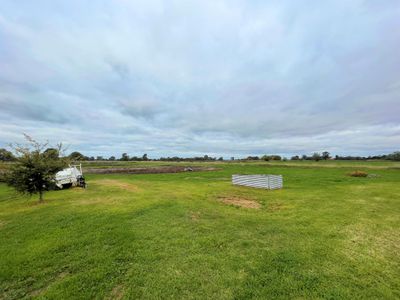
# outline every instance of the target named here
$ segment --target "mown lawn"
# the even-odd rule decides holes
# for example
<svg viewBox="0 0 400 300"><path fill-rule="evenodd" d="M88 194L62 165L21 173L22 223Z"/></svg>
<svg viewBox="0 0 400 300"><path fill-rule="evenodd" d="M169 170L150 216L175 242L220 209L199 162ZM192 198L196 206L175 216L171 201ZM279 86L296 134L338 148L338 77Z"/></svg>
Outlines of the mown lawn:
<svg viewBox="0 0 400 300"><path fill-rule="evenodd" d="M42 298L47 299L152 299L156 298L213 299L259 299L318 298L341 299L400 299L400 171L395 165L364 163L351 167L351 163L340 165L331 164L286 166L276 163L217 163L221 171L136 175L88 175L88 189L73 189L46 193L44 204L37 204L36 199L18 195L0 183L0 299ZM234 173L251 174L263 173L284 175L284 190L270 191L232 186L229 177ZM242 199L262 204L260 209L238 207L224 203L228 199ZM345 174L360 168L377 176L370 178L353 178Z"/></svg>

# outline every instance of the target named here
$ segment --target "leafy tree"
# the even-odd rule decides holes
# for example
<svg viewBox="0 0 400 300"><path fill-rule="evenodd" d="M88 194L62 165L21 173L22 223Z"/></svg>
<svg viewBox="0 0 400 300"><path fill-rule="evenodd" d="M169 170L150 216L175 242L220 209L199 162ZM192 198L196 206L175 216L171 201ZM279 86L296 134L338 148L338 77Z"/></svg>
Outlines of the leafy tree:
<svg viewBox="0 0 400 300"><path fill-rule="evenodd" d="M272 155L270 156L271 160L282 160L281 156L277 155Z"/></svg>
<svg viewBox="0 0 400 300"><path fill-rule="evenodd" d="M257 156L249 156L245 159L248 160L259 160L259 157Z"/></svg>
<svg viewBox="0 0 400 300"><path fill-rule="evenodd" d="M80 161L85 160L86 157L82 154L80 152L74 151L76 152L72 152L69 156L69 158L73 161Z"/></svg>
<svg viewBox="0 0 400 300"><path fill-rule="evenodd" d="M282 160L282 157L278 155L264 155L260 158L265 161L274 160Z"/></svg>
<svg viewBox="0 0 400 300"><path fill-rule="evenodd" d="M144 161L148 161L148 159L147 154L143 154L142 159Z"/></svg>
<svg viewBox="0 0 400 300"><path fill-rule="evenodd" d="M59 150L55 148L47 148L44 152L47 156L53 158L53 159L57 159L59 156Z"/></svg>
<svg viewBox="0 0 400 300"><path fill-rule="evenodd" d="M0 151L0 161L14 161L15 159L15 158L12 152L9 151L3 148L1 148Z"/></svg>
<svg viewBox="0 0 400 300"><path fill-rule="evenodd" d="M313 160L318 161L321 159L321 155L319 153L315 152L314 154L313 152L312 158Z"/></svg>
<svg viewBox="0 0 400 300"><path fill-rule="evenodd" d="M96 160L100 161L104 160L103 156L98 156L97 155Z"/></svg>
<svg viewBox="0 0 400 300"><path fill-rule="evenodd" d="M110 158L109 156L109 161L115 161L116 157L115 159L115 156L111 156Z"/></svg>
<svg viewBox="0 0 400 300"><path fill-rule="evenodd" d="M300 160L300 157L297 155L293 156L292 155L291 160Z"/></svg>
<svg viewBox="0 0 400 300"><path fill-rule="evenodd" d="M127 153L123 153L120 159L122 161L128 161L129 159L129 155Z"/></svg>
<svg viewBox="0 0 400 300"><path fill-rule="evenodd" d="M62 150L62 146L60 143L54 150L44 151L47 146L47 142L43 144L38 142L26 134L27 145L13 145L14 150L17 155L15 164L11 166L10 171L5 174L5 182L12 187L18 192L31 195L35 194L39 194L39 202L43 201L43 195L54 183L55 174L67 165L67 159L59 156ZM56 151L58 155L55 156Z"/></svg>
<svg viewBox="0 0 400 300"><path fill-rule="evenodd" d="M393 153L388 155L387 157L389 160L400 161L400 151L397 151Z"/></svg>
<svg viewBox="0 0 400 300"><path fill-rule="evenodd" d="M325 150L322 154L322 159L326 160L329 159L330 159L330 153L326 151Z"/></svg>
<svg viewBox="0 0 400 300"><path fill-rule="evenodd" d="M218 160L219 161L223 161L223 157L219 157Z"/></svg>

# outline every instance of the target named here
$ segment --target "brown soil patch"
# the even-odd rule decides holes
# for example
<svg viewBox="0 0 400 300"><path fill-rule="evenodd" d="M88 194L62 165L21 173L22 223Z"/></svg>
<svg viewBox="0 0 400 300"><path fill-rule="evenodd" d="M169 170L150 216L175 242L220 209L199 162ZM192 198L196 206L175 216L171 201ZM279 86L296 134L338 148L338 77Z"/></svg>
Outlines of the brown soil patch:
<svg viewBox="0 0 400 300"><path fill-rule="evenodd" d="M128 167L124 168L84 168L83 173L100 174L148 174L169 173L190 172L209 171L213 171L220 170L219 168L207 167L190 167L191 171L187 171L188 166L163 166L159 167L140 167L132 168Z"/></svg>
<svg viewBox="0 0 400 300"><path fill-rule="evenodd" d="M261 208L261 204L256 201L240 197L222 197L218 200L226 204L246 208L256 209L260 209Z"/></svg>
<svg viewBox="0 0 400 300"><path fill-rule="evenodd" d="M96 180L95 183L100 185L117 187L118 188L129 191L134 191L132 192L138 191L138 187L136 185L118 180L112 179L104 179L100 180Z"/></svg>

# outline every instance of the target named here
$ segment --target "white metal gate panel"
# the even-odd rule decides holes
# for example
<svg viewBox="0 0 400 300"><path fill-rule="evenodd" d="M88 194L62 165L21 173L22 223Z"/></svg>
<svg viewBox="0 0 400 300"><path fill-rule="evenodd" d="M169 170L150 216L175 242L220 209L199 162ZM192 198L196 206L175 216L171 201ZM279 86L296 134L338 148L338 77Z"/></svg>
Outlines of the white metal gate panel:
<svg viewBox="0 0 400 300"><path fill-rule="evenodd" d="M234 185L238 185L258 188L271 189L279 189L283 187L283 180L282 175L232 175L232 182Z"/></svg>

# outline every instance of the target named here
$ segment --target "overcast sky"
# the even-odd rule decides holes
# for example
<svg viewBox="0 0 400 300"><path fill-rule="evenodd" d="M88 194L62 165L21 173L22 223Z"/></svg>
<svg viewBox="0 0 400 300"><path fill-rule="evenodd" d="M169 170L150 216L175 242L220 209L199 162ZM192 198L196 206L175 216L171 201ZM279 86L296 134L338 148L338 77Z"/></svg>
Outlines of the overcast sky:
<svg viewBox="0 0 400 300"><path fill-rule="evenodd" d="M237 156L267 154L293 155L327 150L334 154L379 154L400 150L400 0L253 1L227 0L196 1L64 0L0 0L0 146L22 140L22 131L38 139L68 144L70 150L78 150L87 155L120 156L123 151L136 156L147 152L149 157L208 155Z"/></svg>

